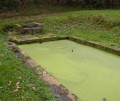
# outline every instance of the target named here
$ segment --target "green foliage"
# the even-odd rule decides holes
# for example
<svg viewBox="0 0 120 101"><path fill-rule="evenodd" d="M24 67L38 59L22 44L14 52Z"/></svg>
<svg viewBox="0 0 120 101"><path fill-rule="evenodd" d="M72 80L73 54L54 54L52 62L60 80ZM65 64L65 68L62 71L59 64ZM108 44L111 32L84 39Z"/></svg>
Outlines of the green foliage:
<svg viewBox="0 0 120 101"><path fill-rule="evenodd" d="M13 31L15 26L14 24L6 24L4 25L3 26L3 30L4 32Z"/></svg>
<svg viewBox="0 0 120 101"><path fill-rule="evenodd" d="M17 0L1 0L0 3L0 12L6 11L9 10L13 10L17 9L19 5L19 1Z"/></svg>
<svg viewBox="0 0 120 101"><path fill-rule="evenodd" d="M44 2L41 0L34 0L34 3L37 4L39 3L40 4Z"/></svg>

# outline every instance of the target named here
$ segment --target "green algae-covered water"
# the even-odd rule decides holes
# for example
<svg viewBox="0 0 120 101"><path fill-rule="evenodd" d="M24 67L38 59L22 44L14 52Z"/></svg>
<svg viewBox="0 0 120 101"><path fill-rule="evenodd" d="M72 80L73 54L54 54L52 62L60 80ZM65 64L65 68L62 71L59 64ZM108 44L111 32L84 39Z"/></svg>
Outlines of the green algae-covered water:
<svg viewBox="0 0 120 101"><path fill-rule="evenodd" d="M105 98L109 101L120 101L120 57L91 47L82 45L71 41L65 40L60 40L62 41L57 41L45 42L41 44L37 43L33 44L21 45L19 47L38 63L51 74L66 87L71 91L78 96L81 101L103 101L103 98Z"/></svg>

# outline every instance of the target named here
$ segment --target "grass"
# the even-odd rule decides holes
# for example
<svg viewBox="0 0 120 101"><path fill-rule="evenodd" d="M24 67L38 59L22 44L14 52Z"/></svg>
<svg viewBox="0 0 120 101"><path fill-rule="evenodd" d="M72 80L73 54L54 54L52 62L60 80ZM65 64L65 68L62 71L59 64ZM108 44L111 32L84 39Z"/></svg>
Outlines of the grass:
<svg viewBox="0 0 120 101"><path fill-rule="evenodd" d="M59 34L72 35L85 38L86 40L90 40L99 42L105 45L109 45L120 46L120 12L119 10L93 10L89 11L79 11L64 13L57 15L51 16L44 18L47 26L46 31L47 32L56 33L54 34ZM47 18L47 22L46 20Z"/></svg>
<svg viewBox="0 0 120 101"><path fill-rule="evenodd" d="M44 23L45 27L44 32L47 33L59 34L72 35L85 38L87 40L91 40L99 42L105 45L110 45L119 47L120 45L120 10L82 10L78 11L75 11L59 13L52 15L46 15L42 16L40 15L28 16L30 17L24 16L14 17L5 19L4 21L2 18L0 22L1 30L4 26L17 23L26 23L35 21ZM60 10L57 11L60 12Z"/></svg>
<svg viewBox="0 0 120 101"><path fill-rule="evenodd" d="M0 100L3 101L36 101L59 101L52 95L50 90L44 82L37 77L34 73L33 69L30 68L23 64L22 60L20 59L13 53L11 51L8 47L7 44L8 40L4 37L0 39ZM15 86L19 85L21 87L18 90L19 91L14 91L17 90L17 87Z"/></svg>
<svg viewBox="0 0 120 101"><path fill-rule="evenodd" d="M32 22L34 21L43 23L45 27L44 29L44 33L50 33L58 35L70 35L84 38L85 39L99 42L107 46L115 46L120 47L120 10L79 10L78 12L78 8L71 8L52 6L47 6L43 5L37 6L33 5L29 5L24 12L20 13L21 14L16 13L12 13L14 14L8 16L4 16L0 18L0 100L5 101L17 101L57 101L56 99L51 93L48 87L40 80L34 75L33 70L24 65L21 60L16 57L7 46L8 38L6 33L3 29L7 26L13 24L27 23ZM19 83L20 87L21 87L19 91L15 92L14 92L16 85L16 83ZM35 91L29 86L27 86L31 84L37 89Z"/></svg>

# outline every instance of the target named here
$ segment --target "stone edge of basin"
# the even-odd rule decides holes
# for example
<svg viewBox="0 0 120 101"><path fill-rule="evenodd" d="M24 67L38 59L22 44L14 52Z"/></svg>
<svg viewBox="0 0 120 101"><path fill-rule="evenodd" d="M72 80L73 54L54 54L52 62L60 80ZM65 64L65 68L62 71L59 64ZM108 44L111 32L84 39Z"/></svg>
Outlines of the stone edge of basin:
<svg viewBox="0 0 120 101"><path fill-rule="evenodd" d="M39 65L33 60L28 56L21 50L19 48L14 42L8 42L8 45L13 52L20 58L22 59L23 63L32 68L34 68L35 72L36 75L46 83L47 83L50 88L55 96L61 101L77 101L79 100L77 96L71 92L58 81L51 75Z"/></svg>
<svg viewBox="0 0 120 101"><path fill-rule="evenodd" d="M69 40L79 43L85 45L93 47L101 50L106 51L110 53L112 53L120 56L120 48L116 47L109 46L105 46L97 42L92 41L88 41L84 39L79 37L69 36L50 36L48 37L44 37L35 39L21 40L14 39L10 39L10 41L15 43L19 45L24 44L36 43L39 42L39 43L51 41L62 40L66 39Z"/></svg>

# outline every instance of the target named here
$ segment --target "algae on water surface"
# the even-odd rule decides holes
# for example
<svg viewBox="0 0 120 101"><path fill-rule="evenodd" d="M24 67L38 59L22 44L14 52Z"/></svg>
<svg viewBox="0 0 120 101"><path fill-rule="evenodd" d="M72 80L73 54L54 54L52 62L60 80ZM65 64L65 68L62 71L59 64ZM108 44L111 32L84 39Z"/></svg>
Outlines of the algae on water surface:
<svg viewBox="0 0 120 101"><path fill-rule="evenodd" d="M71 91L78 96L81 101L102 101L103 98L105 98L109 101L120 101L120 57L103 51L87 46L82 45L71 41L66 40L63 40L59 41L45 42L41 44L37 43L33 44L21 45L19 47L38 63L51 74L66 87Z"/></svg>

